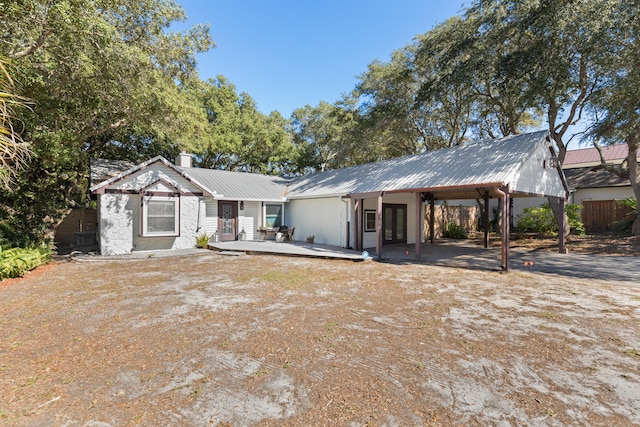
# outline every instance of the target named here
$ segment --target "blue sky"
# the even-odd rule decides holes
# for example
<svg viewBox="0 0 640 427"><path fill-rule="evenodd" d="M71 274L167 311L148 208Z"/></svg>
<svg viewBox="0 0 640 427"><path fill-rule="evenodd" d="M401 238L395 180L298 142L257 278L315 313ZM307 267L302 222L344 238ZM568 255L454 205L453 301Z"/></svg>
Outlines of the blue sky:
<svg viewBox="0 0 640 427"><path fill-rule="evenodd" d="M352 90L357 82L357 76L366 71L369 64L375 60L388 61L392 52L409 44L416 35L424 33L448 18L462 12L465 2L460 0L322 0L310 1L300 0L248 1L236 0L177 0L184 8L188 17L186 24L208 23L217 46L208 53L198 55L198 66L200 77L206 79L222 75L235 85L239 92L246 92L256 101L258 109L265 114L277 109L287 119L295 109L307 105L315 106L321 101L333 103Z"/></svg>

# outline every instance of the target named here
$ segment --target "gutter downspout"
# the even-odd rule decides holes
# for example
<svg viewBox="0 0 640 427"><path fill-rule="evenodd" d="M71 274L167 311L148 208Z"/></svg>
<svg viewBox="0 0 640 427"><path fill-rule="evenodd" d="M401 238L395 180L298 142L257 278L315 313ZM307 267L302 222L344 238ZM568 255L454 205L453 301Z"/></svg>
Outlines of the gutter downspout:
<svg viewBox="0 0 640 427"><path fill-rule="evenodd" d="M383 225L382 221L383 211L383 200L384 192L380 192L378 195L377 200L376 228L376 254L378 259L381 259L382 257L383 235L382 232Z"/></svg>
<svg viewBox="0 0 640 427"><path fill-rule="evenodd" d="M509 190L507 185L499 188L495 188L495 190L502 198L502 258L502 270L508 272L509 270L509 247L510 239L509 196Z"/></svg>

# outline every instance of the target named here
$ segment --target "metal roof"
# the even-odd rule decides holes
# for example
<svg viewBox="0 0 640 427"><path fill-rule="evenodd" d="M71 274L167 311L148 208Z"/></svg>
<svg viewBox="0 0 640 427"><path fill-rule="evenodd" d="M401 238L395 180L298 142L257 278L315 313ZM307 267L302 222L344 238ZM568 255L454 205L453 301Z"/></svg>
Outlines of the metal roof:
<svg viewBox="0 0 640 427"><path fill-rule="evenodd" d="M130 169L135 167L135 163L121 160L110 160L106 159L92 158L90 161L90 187L93 187Z"/></svg>
<svg viewBox="0 0 640 427"><path fill-rule="evenodd" d="M563 168L586 166L600 164L601 162L600 156L596 148L588 148L572 150L567 151L565 157L563 164ZM619 163L628 156L628 144L614 144L616 145L603 146L602 149L603 156L607 162L615 163Z"/></svg>
<svg viewBox="0 0 640 427"><path fill-rule="evenodd" d="M156 163L160 163L173 170L201 190L202 190L203 195L209 196L213 195L204 186L191 177L184 173L183 169L176 166L161 156L157 156L149 160L133 167L112 177L101 182L91 187L90 190L93 194L103 194L108 187L124 179L127 177L147 168Z"/></svg>
<svg viewBox="0 0 640 427"><path fill-rule="evenodd" d="M571 189L600 188L627 186L631 185L629 179L624 179L610 172L603 169L598 169L594 170L593 167L584 167L580 168L573 168L565 170L565 175L568 183Z"/></svg>
<svg viewBox="0 0 640 427"><path fill-rule="evenodd" d="M428 190L451 190L455 188L469 187L468 193L476 192L475 188L511 183L522 166L542 144L549 146L546 130L533 133L513 136L497 140L491 140L357 166L309 175L295 179L289 187L288 198L298 198L372 193L421 189Z"/></svg>
<svg viewBox="0 0 640 427"><path fill-rule="evenodd" d="M217 198L240 200L282 201L285 194L287 181L280 177L249 173L220 170L197 168L178 168L186 174L190 176L203 185L213 193L215 192Z"/></svg>
<svg viewBox="0 0 640 427"><path fill-rule="evenodd" d="M437 197L453 199L478 197L478 189L493 191L500 186L509 185L514 195L552 195L566 190L566 184L561 170L554 172L549 169L541 172L543 158L551 157L552 149L546 131L513 136L497 140L491 140L372 163L302 176L289 181L279 177L249 173L209 169L177 167L159 156L118 175L91 188L92 192L98 193L111 184L158 161L175 170L203 190L205 194L224 199L240 200L283 201L289 199L340 196L353 196L384 192L438 192Z"/></svg>

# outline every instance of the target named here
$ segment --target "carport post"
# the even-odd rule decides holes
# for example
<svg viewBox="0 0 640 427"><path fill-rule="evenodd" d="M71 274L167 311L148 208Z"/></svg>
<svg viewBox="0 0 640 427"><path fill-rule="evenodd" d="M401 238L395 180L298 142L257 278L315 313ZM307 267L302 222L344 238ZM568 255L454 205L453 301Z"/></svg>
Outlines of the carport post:
<svg viewBox="0 0 640 427"><path fill-rule="evenodd" d="M502 270L509 272L509 255L510 233L510 211L509 207L510 203L509 192L509 186L498 188L495 191L502 196L502 260Z"/></svg>
<svg viewBox="0 0 640 427"><path fill-rule="evenodd" d="M434 193L429 193L430 204L430 208L429 229L430 229L429 234L429 239L431 244L435 243L434 242L435 230L434 231L435 223L435 198L433 194Z"/></svg>
<svg viewBox="0 0 640 427"><path fill-rule="evenodd" d="M489 193L487 190L484 195L484 202L483 217L484 239L484 247L488 249L489 243Z"/></svg>

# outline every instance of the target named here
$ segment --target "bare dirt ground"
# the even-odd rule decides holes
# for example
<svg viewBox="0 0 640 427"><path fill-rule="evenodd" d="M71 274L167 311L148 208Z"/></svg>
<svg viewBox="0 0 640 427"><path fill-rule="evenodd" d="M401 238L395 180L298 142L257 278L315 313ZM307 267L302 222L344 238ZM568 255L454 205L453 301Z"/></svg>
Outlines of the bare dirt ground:
<svg viewBox="0 0 640 427"><path fill-rule="evenodd" d="M210 426L321 426L580 425L624 426L640 424L640 288L635 283L580 279L532 272L497 273L425 265L338 261L258 255L230 257L207 251L192 255L162 258L60 262L18 280L0 282L0 425L86 426L161 425Z"/></svg>
<svg viewBox="0 0 640 427"><path fill-rule="evenodd" d="M578 236L570 235L566 242L566 247L570 253L587 254L594 254L606 256L640 256L640 236L629 236L603 233L590 235ZM511 240L510 247L514 249L526 249L534 251L558 251L558 238L554 237L519 234L513 234ZM472 239L476 244L481 245L483 241L482 233L475 233ZM496 247L501 245L501 241L499 236L494 236L490 241L492 246Z"/></svg>

